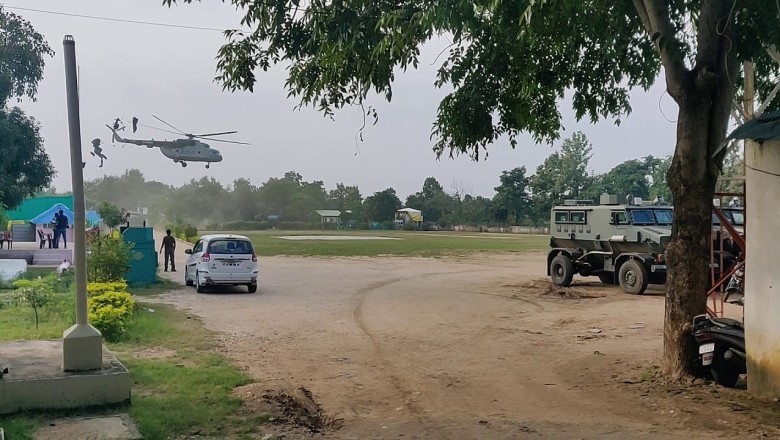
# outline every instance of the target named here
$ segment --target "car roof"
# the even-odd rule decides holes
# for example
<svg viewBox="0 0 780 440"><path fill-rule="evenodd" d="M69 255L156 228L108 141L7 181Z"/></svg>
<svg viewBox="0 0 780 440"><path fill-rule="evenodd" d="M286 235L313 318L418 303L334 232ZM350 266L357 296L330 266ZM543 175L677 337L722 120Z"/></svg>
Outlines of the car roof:
<svg viewBox="0 0 780 440"><path fill-rule="evenodd" d="M252 242L249 238L243 235L229 234L210 234L206 235L200 236L200 240L208 241L212 241L218 239L241 239L246 240Z"/></svg>

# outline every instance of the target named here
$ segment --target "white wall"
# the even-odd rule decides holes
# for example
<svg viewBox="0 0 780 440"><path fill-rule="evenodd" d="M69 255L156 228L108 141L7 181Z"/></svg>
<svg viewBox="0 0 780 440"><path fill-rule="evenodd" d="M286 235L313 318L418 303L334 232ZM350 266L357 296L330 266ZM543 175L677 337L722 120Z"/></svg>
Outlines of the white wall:
<svg viewBox="0 0 780 440"><path fill-rule="evenodd" d="M780 273L778 269L778 246L780 242L780 148L780 142L774 141L760 145L750 141L745 151L746 167L746 285L745 312L746 346L748 358L748 389L752 394L780 397Z"/></svg>

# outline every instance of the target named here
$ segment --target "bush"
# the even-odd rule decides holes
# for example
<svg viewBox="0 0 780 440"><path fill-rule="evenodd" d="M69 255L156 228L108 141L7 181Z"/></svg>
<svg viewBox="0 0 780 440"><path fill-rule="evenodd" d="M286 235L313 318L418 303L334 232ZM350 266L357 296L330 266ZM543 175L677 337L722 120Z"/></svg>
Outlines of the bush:
<svg viewBox="0 0 780 440"><path fill-rule="evenodd" d="M34 311L35 325L37 331L39 326L39 310L46 306L51 301L52 288L49 280L45 279L38 279L36 280L18 280L13 283L15 289L14 296L17 302L30 305Z"/></svg>
<svg viewBox="0 0 780 440"><path fill-rule="evenodd" d="M129 264L131 252L133 245L130 243L125 243L122 239L108 236L99 236L90 240L90 251L87 258L88 277L90 282L118 282L124 280L130 268Z"/></svg>
<svg viewBox="0 0 780 440"><path fill-rule="evenodd" d="M132 320L135 309L135 302L129 293L121 291L110 291L101 294L92 296L88 298L88 303L89 319L91 324L100 331L103 336L107 341L112 342L119 340L126 334L126 330L128 323Z"/></svg>
<svg viewBox="0 0 780 440"><path fill-rule="evenodd" d="M118 282L96 283L88 283L87 288L87 292L89 296L94 296L101 295L105 293L114 292L125 292L127 288L127 283L123 280Z"/></svg>
<svg viewBox="0 0 780 440"><path fill-rule="evenodd" d="M415 222L409 221L410 222L406 222L403 227L403 230L408 231L415 231L419 228L417 228L417 224Z"/></svg>

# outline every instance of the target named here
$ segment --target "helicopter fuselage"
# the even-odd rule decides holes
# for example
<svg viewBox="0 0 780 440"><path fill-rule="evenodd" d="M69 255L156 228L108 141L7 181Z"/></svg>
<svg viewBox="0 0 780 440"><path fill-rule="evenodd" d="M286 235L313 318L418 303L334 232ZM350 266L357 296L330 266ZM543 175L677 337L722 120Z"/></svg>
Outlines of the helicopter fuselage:
<svg viewBox="0 0 780 440"><path fill-rule="evenodd" d="M221 162L223 158L218 150L211 148L206 144L198 141L186 140L180 140L184 142L175 141L168 143L177 145L159 145L160 150L164 156L174 160L174 162ZM193 145L183 145L191 143Z"/></svg>
<svg viewBox="0 0 780 440"><path fill-rule="evenodd" d="M128 139L120 137L115 130L109 127L113 133L114 141L133 144L150 148L158 147L163 155L184 166L189 162L220 162L224 159L218 150L212 148L207 144L195 139L178 139L171 141L164 141L133 139Z"/></svg>

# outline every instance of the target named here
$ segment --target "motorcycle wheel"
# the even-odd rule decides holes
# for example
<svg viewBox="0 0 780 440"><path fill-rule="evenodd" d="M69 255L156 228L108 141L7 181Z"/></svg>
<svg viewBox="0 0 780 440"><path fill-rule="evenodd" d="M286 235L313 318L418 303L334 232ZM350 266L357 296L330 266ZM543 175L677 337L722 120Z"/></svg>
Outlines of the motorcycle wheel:
<svg viewBox="0 0 780 440"><path fill-rule="evenodd" d="M725 352L721 350L717 353L713 360L713 364L711 368L712 374L715 382L722 386L730 388L735 387L739 380L740 371L737 367L723 357Z"/></svg>

